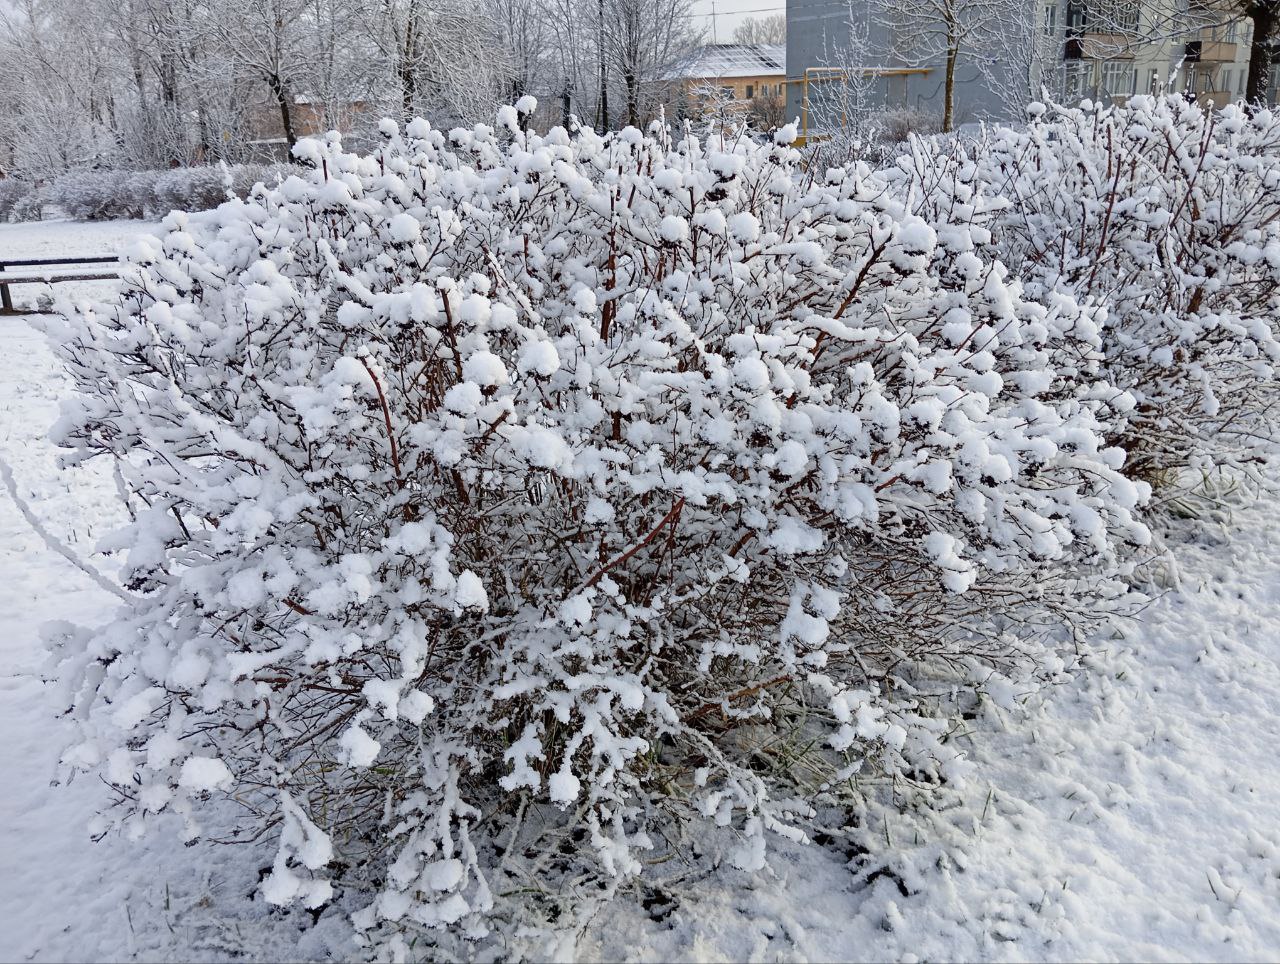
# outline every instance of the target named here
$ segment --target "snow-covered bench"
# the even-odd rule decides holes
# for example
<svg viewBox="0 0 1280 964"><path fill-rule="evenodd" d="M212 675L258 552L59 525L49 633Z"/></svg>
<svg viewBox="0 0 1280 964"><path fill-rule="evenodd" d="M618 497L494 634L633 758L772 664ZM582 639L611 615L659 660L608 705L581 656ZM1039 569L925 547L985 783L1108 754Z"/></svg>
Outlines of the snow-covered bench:
<svg viewBox="0 0 1280 964"><path fill-rule="evenodd" d="M119 276L116 256L88 256L78 257L42 259L0 259L0 315L32 313L30 309L16 309L11 298L10 286L18 284L51 284L65 282L115 279Z"/></svg>

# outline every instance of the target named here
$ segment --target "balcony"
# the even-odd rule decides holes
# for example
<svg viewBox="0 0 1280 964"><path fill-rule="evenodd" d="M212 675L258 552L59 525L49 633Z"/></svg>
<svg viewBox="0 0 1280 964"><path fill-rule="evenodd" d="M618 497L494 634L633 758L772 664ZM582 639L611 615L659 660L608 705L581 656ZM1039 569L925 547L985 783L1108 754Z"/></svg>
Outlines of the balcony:
<svg viewBox="0 0 1280 964"><path fill-rule="evenodd" d="M1063 60L1134 60L1133 40L1128 35L1121 33L1099 32L1086 29L1078 33L1068 32L1063 55Z"/></svg>
<svg viewBox="0 0 1280 964"><path fill-rule="evenodd" d="M1206 107L1211 103L1216 108L1220 108L1234 101L1238 96L1229 91L1207 91L1197 95L1196 104Z"/></svg>
<svg viewBox="0 0 1280 964"><path fill-rule="evenodd" d="M1198 39L1187 42L1185 46L1185 60L1189 63L1229 63L1235 61L1237 56L1237 43L1213 38L1213 28L1203 28Z"/></svg>

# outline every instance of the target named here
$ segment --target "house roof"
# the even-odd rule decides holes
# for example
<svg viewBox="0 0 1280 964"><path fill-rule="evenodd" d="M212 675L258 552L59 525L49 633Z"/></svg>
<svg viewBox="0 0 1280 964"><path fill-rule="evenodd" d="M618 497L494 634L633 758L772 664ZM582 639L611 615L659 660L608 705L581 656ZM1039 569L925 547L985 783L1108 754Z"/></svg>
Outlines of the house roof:
<svg viewBox="0 0 1280 964"><path fill-rule="evenodd" d="M786 76L786 45L742 44L716 44L699 47L692 54L673 69L671 79L727 78L776 75Z"/></svg>

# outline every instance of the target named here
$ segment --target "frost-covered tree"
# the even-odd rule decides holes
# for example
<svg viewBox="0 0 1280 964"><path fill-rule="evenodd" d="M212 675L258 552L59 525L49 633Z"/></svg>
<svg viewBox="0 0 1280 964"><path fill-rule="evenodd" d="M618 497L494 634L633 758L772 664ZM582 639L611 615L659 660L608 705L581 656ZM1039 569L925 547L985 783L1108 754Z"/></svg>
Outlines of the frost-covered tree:
<svg viewBox="0 0 1280 964"><path fill-rule="evenodd" d="M787 23L785 13L762 17L747 16L734 28L732 39L734 43L758 45L780 45L786 43Z"/></svg>
<svg viewBox="0 0 1280 964"><path fill-rule="evenodd" d="M696 45L701 36L690 18L690 0L598 0L602 19L602 90L612 83L618 85L623 109L622 123L634 126L648 122L661 100L669 72L679 59Z"/></svg>

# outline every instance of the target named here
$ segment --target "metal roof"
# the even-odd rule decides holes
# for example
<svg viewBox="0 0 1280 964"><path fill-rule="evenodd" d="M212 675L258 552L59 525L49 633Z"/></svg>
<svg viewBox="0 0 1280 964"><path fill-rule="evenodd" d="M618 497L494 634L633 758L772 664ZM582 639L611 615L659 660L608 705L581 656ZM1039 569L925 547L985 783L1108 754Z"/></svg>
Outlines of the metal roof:
<svg viewBox="0 0 1280 964"><path fill-rule="evenodd" d="M672 72L674 77L705 79L775 75L786 76L786 45L740 44L716 44L703 46L696 50Z"/></svg>

